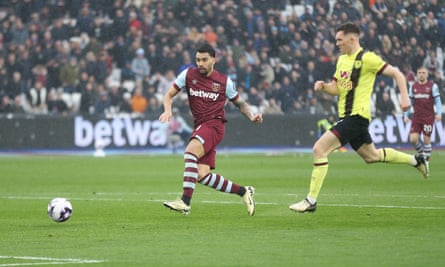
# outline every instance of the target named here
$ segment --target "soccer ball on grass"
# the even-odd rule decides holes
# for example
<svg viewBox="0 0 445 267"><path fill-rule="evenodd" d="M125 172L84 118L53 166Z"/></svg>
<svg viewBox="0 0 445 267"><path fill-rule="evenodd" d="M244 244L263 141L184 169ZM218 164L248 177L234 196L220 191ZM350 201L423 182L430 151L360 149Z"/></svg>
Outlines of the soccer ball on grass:
<svg viewBox="0 0 445 267"><path fill-rule="evenodd" d="M53 198L48 205L48 214L51 219L56 222L62 222L66 221L71 217L72 213L73 210L72 205L66 198Z"/></svg>

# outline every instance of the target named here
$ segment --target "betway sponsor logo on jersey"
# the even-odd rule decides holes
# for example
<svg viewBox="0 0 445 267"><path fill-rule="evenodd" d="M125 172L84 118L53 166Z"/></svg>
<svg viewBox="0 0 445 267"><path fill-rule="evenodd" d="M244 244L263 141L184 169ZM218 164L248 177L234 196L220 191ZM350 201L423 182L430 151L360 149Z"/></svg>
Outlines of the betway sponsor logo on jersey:
<svg viewBox="0 0 445 267"><path fill-rule="evenodd" d="M189 88L189 92L191 96L195 96L197 97L209 99L213 101L216 101L219 95L219 93L209 92L202 90L194 90L193 88Z"/></svg>
<svg viewBox="0 0 445 267"><path fill-rule="evenodd" d="M428 99L430 96L430 94L414 94L414 98L417 99Z"/></svg>

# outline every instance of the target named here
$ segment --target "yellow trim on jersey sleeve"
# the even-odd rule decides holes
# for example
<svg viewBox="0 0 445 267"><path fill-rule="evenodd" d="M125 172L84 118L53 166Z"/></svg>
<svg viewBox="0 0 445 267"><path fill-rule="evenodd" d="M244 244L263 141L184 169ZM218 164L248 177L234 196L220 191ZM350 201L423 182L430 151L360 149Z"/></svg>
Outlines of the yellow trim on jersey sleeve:
<svg viewBox="0 0 445 267"><path fill-rule="evenodd" d="M386 63L381 57L372 52L366 51L362 57L362 67L357 87L355 89L352 105L353 105L351 115L359 115L370 120L371 118L370 106L371 102L370 99L373 89L377 73L382 70ZM341 55L338 59L334 76L337 81L337 86L339 91L338 108L339 117L344 117L345 115L346 97L348 93L352 88L352 83L350 79L356 56L361 50L360 48L357 52L352 55Z"/></svg>

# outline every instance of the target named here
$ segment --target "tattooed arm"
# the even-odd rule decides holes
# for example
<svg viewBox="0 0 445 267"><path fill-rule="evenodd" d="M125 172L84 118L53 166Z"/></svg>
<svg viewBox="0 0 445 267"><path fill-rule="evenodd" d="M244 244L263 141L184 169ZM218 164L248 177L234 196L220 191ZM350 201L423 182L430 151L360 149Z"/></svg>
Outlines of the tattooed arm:
<svg viewBox="0 0 445 267"><path fill-rule="evenodd" d="M255 123L262 123L263 121L262 115L261 113L255 114L252 113L252 109L250 105L243 99L240 97L239 97L232 101L233 104L234 102L235 106L237 106L241 113L251 121Z"/></svg>

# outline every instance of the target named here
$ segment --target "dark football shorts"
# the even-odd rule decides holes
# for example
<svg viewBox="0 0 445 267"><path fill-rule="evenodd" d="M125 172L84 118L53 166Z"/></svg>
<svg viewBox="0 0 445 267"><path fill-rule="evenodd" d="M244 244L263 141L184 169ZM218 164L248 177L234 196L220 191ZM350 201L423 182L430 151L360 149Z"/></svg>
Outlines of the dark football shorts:
<svg viewBox="0 0 445 267"><path fill-rule="evenodd" d="M354 115L352 116L348 116L344 118L339 120L330 130L340 140L342 147L348 143L349 143L354 150L358 150L363 144L368 144L373 143L368 129L369 124L369 120L358 115Z"/></svg>
<svg viewBox="0 0 445 267"><path fill-rule="evenodd" d="M213 119L215 120L210 120L203 123L196 127L192 133L191 138L195 138L203 144L204 148L204 156L199 159L199 163L209 165L212 170L216 167L216 148L219 143L223 140L225 132L225 128L224 121L220 119Z"/></svg>
<svg viewBox="0 0 445 267"><path fill-rule="evenodd" d="M434 118L433 118L429 120L425 119L422 121L415 118L412 119L411 124L410 133L416 133L420 134L423 133L423 135L431 137L433 129L434 123Z"/></svg>

